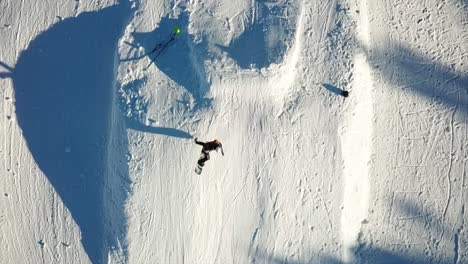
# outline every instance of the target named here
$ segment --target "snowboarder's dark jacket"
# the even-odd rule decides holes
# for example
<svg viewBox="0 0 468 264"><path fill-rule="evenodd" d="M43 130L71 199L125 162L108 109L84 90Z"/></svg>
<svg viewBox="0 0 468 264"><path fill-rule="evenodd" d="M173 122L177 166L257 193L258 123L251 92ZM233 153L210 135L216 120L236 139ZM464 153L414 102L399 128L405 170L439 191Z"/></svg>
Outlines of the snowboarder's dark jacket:
<svg viewBox="0 0 468 264"><path fill-rule="evenodd" d="M219 148L220 148L223 155L224 155L222 148L222 147L221 143L214 141L206 142L197 141L199 140L195 139L195 143L199 145L203 146L202 152L208 153L210 151L215 150Z"/></svg>

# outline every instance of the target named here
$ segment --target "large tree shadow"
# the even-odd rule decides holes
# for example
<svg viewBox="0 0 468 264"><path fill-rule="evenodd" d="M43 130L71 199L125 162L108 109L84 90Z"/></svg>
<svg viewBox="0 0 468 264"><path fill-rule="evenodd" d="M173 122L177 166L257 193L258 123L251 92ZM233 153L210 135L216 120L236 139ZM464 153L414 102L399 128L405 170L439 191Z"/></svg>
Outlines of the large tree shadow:
<svg viewBox="0 0 468 264"><path fill-rule="evenodd" d="M272 254L258 252L254 257L253 263L270 264L344 264L342 261L335 257L327 255L321 255L316 258L308 260L294 260L294 258L289 258L289 257Z"/></svg>
<svg viewBox="0 0 468 264"><path fill-rule="evenodd" d="M360 263L371 264L433 264L465 263L467 259L464 257L462 251L458 252L458 241L453 241L453 237L457 238L457 231L453 229L454 224L451 224L443 220L439 214L428 207L424 207L422 203L408 197L399 197L393 200L394 207L394 211L400 218L396 218L392 222L400 224L403 221L412 221L403 226L393 226L394 230L387 230L389 240L395 239L392 237L401 232L411 231L412 237L408 237L407 239L418 239L425 244L419 245L414 245L408 240L406 244L393 243L391 247L387 248L378 247L370 243L362 243L359 247L355 248L355 253ZM455 251L451 248L446 251L439 252L441 241L439 239L444 240L448 243L454 243ZM452 252L454 256L447 255ZM443 234L440 237L439 233Z"/></svg>
<svg viewBox="0 0 468 264"><path fill-rule="evenodd" d="M392 252L392 251L374 247L368 247L357 253L360 255L358 263L365 264L437 264L452 264L453 262L447 260L445 261L434 261L432 262L425 257L414 252L404 253ZM274 264L345 264L345 262L336 257L330 256L323 256L318 260L309 260L303 261L291 260L287 257L275 255L268 255L266 256L261 254L256 256L255 263ZM413 254L417 254L416 258Z"/></svg>
<svg viewBox="0 0 468 264"><path fill-rule="evenodd" d="M422 252L416 250L408 249L404 251L386 249L371 245L367 245L354 249L356 255L357 263L366 264L442 264L450 264L455 262L447 259L443 260L437 259L432 259ZM338 257L328 255L324 256L316 252L317 256L309 260L297 260L285 256L270 254L272 255L258 254L255 257L255 263L276 264L347 264Z"/></svg>
<svg viewBox="0 0 468 264"><path fill-rule="evenodd" d="M456 71L453 66L449 66L443 65L420 53L400 45L393 44L389 46L396 47L392 49L376 48L370 53L371 63L374 69L378 72L389 82L403 89L408 89L417 93L425 97L434 104L441 104L448 108L456 108L458 112L465 116L468 115L468 74L463 72Z"/></svg>
<svg viewBox="0 0 468 264"><path fill-rule="evenodd" d="M428 206L425 207L421 202L410 195L396 198L392 202L385 205L389 207L393 205L393 210L394 214L391 229L383 230L386 234L386 239L382 240L380 238L369 235L369 231L362 229L357 246L352 249L355 259L353 263L372 264L436 264L467 263L468 259L468 254L463 251L466 246L461 237L459 242L452 240L459 236L467 236L460 233L463 228L464 222L462 218L458 218L459 223L451 223L444 221L442 216ZM304 254L312 257L306 260L299 254L295 254L291 256L270 253L265 248L257 247L254 254L252 255L253 263L278 264L346 264L339 255L331 255L318 250L312 249ZM415 236L396 241L402 244L392 242L396 236L409 229L414 232ZM448 246L444 251L440 251L439 242L434 240L435 233L439 239L443 239L449 243L454 243L454 247ZM378 221L374 226L381 226L381 224L388 221L383 215L376 216L370 221ZM404 227L400 226L401 220L405 221L410 220L412 223ZM421 247L415 246L410 239L420 240ZM454 231L453 226L457 224L460 225L458 231ZM461 213L463 218L464 210L464 206L461 206ZM443 236L439 238L438 234L442 231ZM375 233L381 233L376 230ZM378 243L375 243L377 238Z"/></svg>
<svg viewBox="0 0 468 264"><path fill-rule="evenodd" d="M107 256L103 218L103 185L107 171L106 164L110 125L109 117L112 107L115 54L118 41L131 12L130 3L125 2L94 12L83 13L74 18L67 18L54 25L31 41L28 48L22 52L14 68L9 74L3 73L1 77L11 77L14 84L16 115L31 154L41 170L47 177L80 228L82 237L82 244L92 263L107 263ZM125 225L124 203L120 201L114 214L115 220ZM126 233L126 226L121 226L116 229ZM118 233L114 236L123 237L126 235Z"/></svg>

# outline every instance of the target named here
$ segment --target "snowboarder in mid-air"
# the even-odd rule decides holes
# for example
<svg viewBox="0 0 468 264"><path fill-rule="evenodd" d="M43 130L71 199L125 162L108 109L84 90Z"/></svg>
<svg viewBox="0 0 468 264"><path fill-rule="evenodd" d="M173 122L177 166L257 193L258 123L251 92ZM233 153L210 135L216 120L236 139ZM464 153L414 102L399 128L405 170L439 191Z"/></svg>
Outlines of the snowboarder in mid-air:
<svg viewBox="0 0 468 264"><path fill-rule="evenodd" d="M202 170L203 167L205 162L210 159L210 157L209 152L214 150L218 151L219 149L224 157L224 154L221 142L215 139L214 141L206 142L204 142L198 141L198 138L195 138L195 143L204 147L202 148L201 152L201 155L197 163L198 163L196 168L195 171L197 174L201 174Z"/></svg>

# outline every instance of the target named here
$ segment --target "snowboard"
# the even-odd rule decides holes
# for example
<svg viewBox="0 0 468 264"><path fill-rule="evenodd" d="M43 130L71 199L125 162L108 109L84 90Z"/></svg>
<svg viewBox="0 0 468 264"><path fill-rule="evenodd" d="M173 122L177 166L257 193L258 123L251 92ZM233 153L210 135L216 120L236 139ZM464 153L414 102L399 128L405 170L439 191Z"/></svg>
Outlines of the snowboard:
<svg viewBox="0 0 468 264"><path fill-rule="evenodd" d="M202 171L204 164L205 160L206 162L206 158L205 154L201 153L200 157L197 162L197 164L195 170L194 170L196 174L200 175Z"/></svg>
<svg viewBox="0 0 468 264"><path fill-rule="evenodd" d="M200 175L202 171L202 166L201 166L197 164L197 165L194 171L195 171L196 174Z"/></svg>

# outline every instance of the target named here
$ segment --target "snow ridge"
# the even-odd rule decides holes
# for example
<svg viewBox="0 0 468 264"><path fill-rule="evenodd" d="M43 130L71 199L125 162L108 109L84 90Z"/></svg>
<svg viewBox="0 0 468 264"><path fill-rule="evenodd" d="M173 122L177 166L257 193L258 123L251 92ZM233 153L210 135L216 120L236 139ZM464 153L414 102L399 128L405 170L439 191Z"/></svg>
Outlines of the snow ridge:
<svg viewBox="0 0 468 264"><path fill-rule="evenodd" d="M342 152L344 163L344 169L343 173L344 181L343 210L341 218L343 241L343 261L346 263L358 263L354 256L354 252L359 246L362 225L367 223L370 190L369 177L371 155L372 151L373 117L372 92L372 80L370 68L364 51L368 49L369 45L369 41L367 11L367 5L366 1L359 1L358 6L361 13L358 19L357 28L357 38L361 45L361 50L354 56L354 79L352 83L353 98L360 101L351 101L351 109L346 119L341 136Z"/></svg>
<svg viewBox="0 0 468 264"><path fill-rule="evenodd" d="M353 262L352 251L356 244L362 223L366 222L369 197L369 166L372 144L371 140L372 136L372 108L371 93L372 83L370 73L365 55L361 53L355 57L355 78L353 82L353 97L362 99L362 101L356 104L350 114L347 127L341 136L342 152L344 163L344 207L341 220L344 246L344 262Z"/></svg>
<svg viewBox="0 0 468 264"><path fill-rule="evenodd" d="M302 2L300 9L301 9L297 21L296 25L296 30L293 45L288 53L283 66L280 70L281 74L275 74L276 78L272 78L268 86L274 88L273 95L274 97L280 99L284 99L289 91L294 82L297 73L296 68L297 63L298 63L302 46L302 37L304 30L304 24L303 20L304 14L304 5Z"/></svg>

